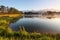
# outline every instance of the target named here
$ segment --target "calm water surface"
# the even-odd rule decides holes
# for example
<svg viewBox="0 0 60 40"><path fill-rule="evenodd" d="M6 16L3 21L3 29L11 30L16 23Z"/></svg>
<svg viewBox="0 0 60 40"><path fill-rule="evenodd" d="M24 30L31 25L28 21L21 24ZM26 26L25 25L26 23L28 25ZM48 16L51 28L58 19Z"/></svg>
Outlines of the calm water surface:
<svg viewBox="0 0 60 40"><path fill-rule="evenodd" d="M54 33L60 32L60 18L54 18L50 19L44 18L23 18L21 19L16 22L12 24L10 24L10 25L13 30L17 30L22 26L23 27L24 26L27 31L31 32L35 31L42 32L56 32Z"/></svg>

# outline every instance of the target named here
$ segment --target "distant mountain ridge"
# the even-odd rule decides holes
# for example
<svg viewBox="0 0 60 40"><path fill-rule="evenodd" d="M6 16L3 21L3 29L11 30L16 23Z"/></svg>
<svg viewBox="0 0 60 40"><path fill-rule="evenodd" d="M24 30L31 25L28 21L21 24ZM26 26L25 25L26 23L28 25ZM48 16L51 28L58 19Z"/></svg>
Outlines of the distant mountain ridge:
<svg viewBox="0 0 60 40"><path fill-rule="evenodd" d="M49 9L37 10L26 10L22 11L17 9L13 7L10 7L6 6L8 7L1 5L0 8L0 13L16 13L17 11L17 13L21 12L25 13L23 12L30 12L37 13L50 11L53 12L60 12L60 10L53 9Z"/></svg>
<svg viewBox="0 0 60 40"><path fill-rule="evenodd" d="M32 12L36 12L45 11L43 12L49 11L53 11L60 12L60 10L54 9L45 9L41 10L25 10L22 12L30 12L28 11Z"/></svg>

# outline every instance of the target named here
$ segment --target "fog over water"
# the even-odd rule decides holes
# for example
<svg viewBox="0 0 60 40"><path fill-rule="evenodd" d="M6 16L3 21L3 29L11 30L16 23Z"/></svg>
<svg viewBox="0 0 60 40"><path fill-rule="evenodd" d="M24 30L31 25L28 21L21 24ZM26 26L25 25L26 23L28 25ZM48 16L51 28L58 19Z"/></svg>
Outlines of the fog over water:
<svg viewBox="0 0 60 40"><path fill-rule="evenodd" d="M10 24L10 25L13 30L18 30L20 28L18 27L24 26L27 31L32 32L36 31L41 32L53 32L57 33L60 32L60 18L54 18L50 19L44 18L22 18L16 22L12 24Z"/></svg>

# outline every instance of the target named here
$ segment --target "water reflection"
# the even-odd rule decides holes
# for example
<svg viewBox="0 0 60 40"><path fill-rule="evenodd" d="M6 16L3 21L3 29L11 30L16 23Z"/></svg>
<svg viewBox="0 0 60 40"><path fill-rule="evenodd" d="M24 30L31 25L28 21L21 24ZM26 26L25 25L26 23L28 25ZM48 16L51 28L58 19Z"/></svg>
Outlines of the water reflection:
<svg viewBox="0 0 60 40"><path fill-rule="evenodd" d="M56 32L56 33L60 31L60 18L54 18L50 19L44 18L23 18L19 20L15 23L10 25L13 30L18 30L20 26L24 26L25 27L27 31L31 32L35 31L44 32Z"/></svg>

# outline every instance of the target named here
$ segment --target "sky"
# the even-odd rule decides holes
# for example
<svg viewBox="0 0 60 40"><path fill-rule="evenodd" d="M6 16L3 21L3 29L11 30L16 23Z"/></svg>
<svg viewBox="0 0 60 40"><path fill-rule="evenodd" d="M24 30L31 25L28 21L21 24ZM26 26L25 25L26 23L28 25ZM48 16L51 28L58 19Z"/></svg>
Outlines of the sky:
<svg viewBox="0 0 60 40"><path fill-rule="evenodd" d="M53 9L60 10L60 0L0 0L0 5L8 6L9 7L13 7L19 10L38 10L49 9Z"/></svg>

